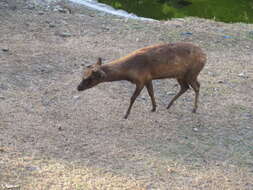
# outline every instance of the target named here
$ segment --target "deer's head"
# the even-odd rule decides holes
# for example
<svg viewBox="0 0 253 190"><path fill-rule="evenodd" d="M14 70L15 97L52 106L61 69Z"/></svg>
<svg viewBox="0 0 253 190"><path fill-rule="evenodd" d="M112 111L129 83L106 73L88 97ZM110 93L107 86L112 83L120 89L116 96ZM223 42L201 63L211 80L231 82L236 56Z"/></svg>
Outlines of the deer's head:
<svg viewBox="0 0 253 190"><path fill-rule="evenodd" d="M84 70L81 83L78 85L77 90L80 91L82 91L91 88L96 85L103 81L106 76L106 74L101 68L102 62L101 58L98 58L97 63L86 67Z"/></svg>

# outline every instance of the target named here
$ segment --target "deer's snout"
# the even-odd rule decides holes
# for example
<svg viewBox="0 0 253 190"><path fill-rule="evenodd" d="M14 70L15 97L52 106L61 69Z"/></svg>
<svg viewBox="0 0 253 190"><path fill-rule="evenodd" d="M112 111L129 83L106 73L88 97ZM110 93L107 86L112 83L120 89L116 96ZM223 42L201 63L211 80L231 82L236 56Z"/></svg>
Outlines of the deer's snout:
<svg viewBox="0 0 253 190"><path fill-rule="evenodd" d="M83 91L85 88L84 87L83 80L77 87L78 92L79 91Z"/></svg>
<svg viewBox="0 0 253 190"><path fill-rule="evenodd" d="M78 85L77 90L80 91L84 90L84 88L80 85Z"/></svg>

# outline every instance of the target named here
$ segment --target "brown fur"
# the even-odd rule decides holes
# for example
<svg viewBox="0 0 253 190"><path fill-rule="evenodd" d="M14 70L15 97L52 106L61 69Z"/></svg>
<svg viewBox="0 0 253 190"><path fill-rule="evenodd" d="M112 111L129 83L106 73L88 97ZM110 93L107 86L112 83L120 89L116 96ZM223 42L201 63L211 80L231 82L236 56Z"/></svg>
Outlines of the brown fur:
<svg viewBox="0 0 253 190"><path fill-rule="evenodd" d="M167 108L171 106L176 99L189 89L190 85L195 92L195 102L193 112L196 112L198 100L200 84L197 80L198 75L205 65L206 60L206 56L200 48L190 43L172 43L168 44L161 44L147 47L137 50L126 56L106 64L102 64L100 57L97 63L86 68L82 81L78 87L79 91L90 88L102 82L108 82L112 81L127 80L137 85L134 93L131 98L130 104L125 116L127 118L131 110L131 108L135 100L145 85L151 98L153 108L152 111L156 111L156 104L154 96L152 81L156 79L176 78L181 88L178 94L172 99Z"/></svg>

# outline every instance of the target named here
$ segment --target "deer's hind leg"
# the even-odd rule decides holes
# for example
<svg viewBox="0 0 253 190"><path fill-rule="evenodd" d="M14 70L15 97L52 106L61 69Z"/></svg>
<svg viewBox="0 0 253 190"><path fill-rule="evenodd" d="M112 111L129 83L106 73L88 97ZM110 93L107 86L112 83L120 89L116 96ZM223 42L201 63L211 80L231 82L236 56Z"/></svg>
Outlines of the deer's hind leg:
<svg viewBox="0 0 253 190"><path fill-rule="evenodd" d="M191 80L190 85L193 89L195 93L195 96L194 107L192 111L194 113L196 113L198 107L198 103L199 95L200 83L196 80L198 79L196 79L192 81Z"/></svg>
<svg viewBox="0 0 253 190"><path fill-rule="evenodd" d="M189 86L186 80L182 79L177 79L177 80L180 85L180 90L173 98L168 105L167 108L168 109L171 107L174 102L175 101L183 94L189 89Z"/></svg>

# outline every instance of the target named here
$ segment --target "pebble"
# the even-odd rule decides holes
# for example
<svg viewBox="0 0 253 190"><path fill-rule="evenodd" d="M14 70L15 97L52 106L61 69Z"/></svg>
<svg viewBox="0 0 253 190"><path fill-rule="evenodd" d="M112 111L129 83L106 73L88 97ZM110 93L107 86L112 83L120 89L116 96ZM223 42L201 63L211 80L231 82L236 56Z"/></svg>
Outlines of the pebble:
<svg viewBox="0 0 253 190"><path fill-rule="evenodd" d="M8 189L16 189L21 187L19 185L5 184L5 188Z"/></svg>
<svg viewBox="0 0 253 190"><path fill-rule="evenodd" d="M1 147L0 148L0 152L5 152L5 149Z"/></svg>
<svg viewBox="0 0 253 190"><path fill-rule="evenodd" d="M146 100L146 97L142 96L141 97L142 100Z"/></svg>
<svg viewBox="0 0 253 190"><path fill-rule="evenodd" d="M6 85L2 84L0 84L0 90L7 90L8 88ZM0 98L3 99L5 98L1 96Z"/></svg>
<svg viewBox="0 0 253 190"><path fill-rule="evenodd" d="M154 190L154 189L152 184L150 184L146 186L146 190Z"/></svg>
<svg viewBox="0 0 253 190"><path fill-rule="evenodd" d="M233 37L228 35L224 35L223 38L226 39L232 39Z"/></svg>
<svg viewBox="0 0 253 190"><path fill-rule="evenodd" d="M239 73L238 76L244 76L244 73Z"/></svg>
<svg viewBox="0 0 253 190"><path fill-rule="evenodd" d="M166 95L175 95L177 93L173 92L167 92Z"/></svg>
<svg viewBox="0 0 253 190"><path fill-rule="evenodd" d="M34 171L38 170L38 167L32 166L26 166L26 168L25 166L26 170L30 171Z"/></svg>
<svg viewBox="0 0 253 190"><path fill-rule="evenodd" d="M198 132L199 129L195 127L193 129L194 132Z"/></svg>
<svg viewBox="0 0 253 190"><path fill-rule="evenodd" d="M243 73L239 73L238 76L243 78L247 78L249 77L244 74L246 73L241 72Z"/></svg>
<svg viewBox="0 0 253 190"><path fill-rule="evenodd" d="M59 32L58 35L65 38L67 37L71 37L71 34L68 32Z"/></svg>
<svg viewBox="0 0 253 190"><path fill-rule="evenodd" d="M70 12L66 9L62 8L58 8L58 11L62 13L67 13Z"/></svg>
<svg viewBox="0 0 253 190"><path fill-rule="evenodd" d="M40 11L39 10L38 15L44 15L44 12Z"/></svg>
<svg viewBox="0 0 253 190"><path fill-rule="evenodd" d="M35 5L29 4L27 5L27 9L32 10L36 9L35 8Z"/></svg>
<svg viewBox="0 0 253 190"><path fill-rule="evenodd" d="M2 48L3 53L4 52L8 52L10 50L7 48Z"/></svg>
<svg viewBox="0 0 253 190"><path fill-rule="evenodd" d="M182 32L181 35L186 35L189 36L194 34L191 32Z"/></svg>
<svg viewBox="0 0 253 190"><path fill-rule="evenodd" d="M50 22L49 27L52 28L56 27L56 25L51 23Z"/></svg>
<svg viewBox="0 0 253 190"><path fill-rule="evenodd" d="M76 95L72 97L74 98L73 99L77 100L78 98L79 100L80 96Z"/></svg>

